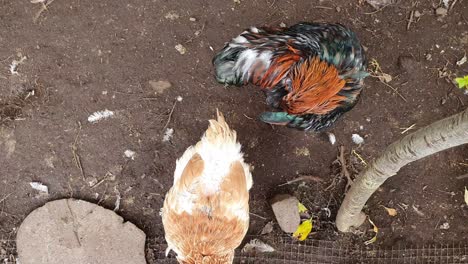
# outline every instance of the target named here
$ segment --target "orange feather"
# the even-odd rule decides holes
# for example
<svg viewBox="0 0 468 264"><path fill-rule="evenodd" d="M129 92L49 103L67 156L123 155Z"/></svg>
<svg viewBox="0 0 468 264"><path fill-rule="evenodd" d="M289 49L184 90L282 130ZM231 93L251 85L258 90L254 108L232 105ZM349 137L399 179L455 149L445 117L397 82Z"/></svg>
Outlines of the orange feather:
<svg viewBox="0 0 468 264"><path fill-rule="evenodd" d="M324 114L329 112L339 106L340 102L347 98L337 94L345 87L346 81L340 78L337 70L334 66L322 61L319 58L315 57L305 61L296 67L290 74L292 83L291 87L291 91L288 95L284 97L281 106L290 114L300 115L303 114Z"/></svg>

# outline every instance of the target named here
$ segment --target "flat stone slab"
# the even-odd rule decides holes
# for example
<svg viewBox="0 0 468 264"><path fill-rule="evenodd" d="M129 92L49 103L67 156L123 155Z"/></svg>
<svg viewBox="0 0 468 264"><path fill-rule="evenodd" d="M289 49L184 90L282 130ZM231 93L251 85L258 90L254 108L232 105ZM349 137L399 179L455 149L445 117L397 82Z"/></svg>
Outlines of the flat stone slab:
<svg viewBox="0 0 468 264"><path fill-rule="evenodd" d="M63 199L50 202L30 213L20 226L17 235L17 245L18 257L21 264L121 264L145 264L145 233L130 222L124 222L123 218L112 211L86 201L70 199Z"/></svg>
<svg viewBox="0 0 468 264"><path fill-rule="evenodd" d="M284 232L289 233L294 233L299 225L301 220L298 209L298 205L299 201L296 197L285 194L281 194L275 196L270 202L275 216L280 227Z"/></svg>

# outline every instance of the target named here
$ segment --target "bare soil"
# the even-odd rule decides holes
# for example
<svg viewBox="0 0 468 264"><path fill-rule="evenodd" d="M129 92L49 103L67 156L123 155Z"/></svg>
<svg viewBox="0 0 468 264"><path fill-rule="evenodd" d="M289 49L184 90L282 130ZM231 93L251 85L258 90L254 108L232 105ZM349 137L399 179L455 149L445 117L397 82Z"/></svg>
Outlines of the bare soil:
<svg viewBox="0 0 468 264"><path fill-rule="evenodd" d="M118 213L144 230L149 238L161 238L163 233L159 212L166 191L170 188L176 159L200 137L218 108L224 113L232 127L237 131L248 161L254 166L254 187L251 193L251 235L257 235L264 225L274 217L267 201L278 193L295 193L310 209L316 220L312 238L361 242L373 236L364 227L364 233L342 235L335 232L334 221L339 204L343 198L346 181L340 177L341 165L335 162L339 145L345 146L348 166L354 177L389 144L402 137L405 129L413 125L416 129L465 109L468 104L468 96L448 80L468 73L468 63L458 67L456 63L468 50L468 1L459 0L445 17L437 16L434 9L440 5L439 1L401 1L377 11L363 1L297 1L263 0L190 1L140 0L128 1L54 0L34 23L33 18L42 6L28 1L0 1L0 238L13 239L18 226L29 212L48 201L66 197L85 199L113 209L118 196L123 197ZM224 43L251 25L290 25L300 21L320 21L339 22L354 28L367 50L368 56L377 60L383 71L394 78L386 85L372 77L368 78L360 103L329 130L337 136L337 144L331 146L325 133L308 133L261 123L255 117L267 109L262 92L254 86L224 88L214 80L211 59ZM468 233L468 209L463 200L464 186L468 186L468 178L455 178L468 172L468 146L462 146L410 164L382 186L369 202L366 211L380 230L376 244L385 247L430 243L449 243L466 240ZM113 117L92 124L87 119L92 113L106 109L114 111ZM323 181L278 186L301 175L319 176ZM41 195L28 184L33 181L41 182L49 187L50 195ZM154 88L149 82L169 81L172 86L162 91ZM17 67L18 75L10 73L10 64L24 56L25 60ZM352 133L359 133L366 140L360 146L351 141ZM162 142L166 128L175 129L171 141ZM396 208L398 215L390 217L382 206ZM124 156L126 149L136 152L134 159ZM422 16L414 17L408 29L408 21L415 10ZM175 48L179 43L187 49L182 55ZM178 95L184 99L174 104ZM280 234L276 225L274 234Z"/></svg>

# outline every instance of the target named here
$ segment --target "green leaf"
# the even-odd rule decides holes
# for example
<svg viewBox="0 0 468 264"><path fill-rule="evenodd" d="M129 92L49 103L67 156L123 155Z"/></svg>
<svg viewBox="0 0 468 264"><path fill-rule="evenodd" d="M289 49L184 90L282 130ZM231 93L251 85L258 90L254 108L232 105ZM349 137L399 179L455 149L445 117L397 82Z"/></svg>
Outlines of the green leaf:
<svg viewBox="0 0 468 264"><path fill-rule="evenodd" d="M299 213L304 213L308 211L308 210L303 204L299 202L298 205L298 209Z"/></svg>
<svg viewBox="0 0 468 264"><path fill-rule="evenodd" d="M468 75L467 75L462 78L456 78L455 80L457 83L459 88L461 89L466 88L464 89L468 89Z"/></svg>

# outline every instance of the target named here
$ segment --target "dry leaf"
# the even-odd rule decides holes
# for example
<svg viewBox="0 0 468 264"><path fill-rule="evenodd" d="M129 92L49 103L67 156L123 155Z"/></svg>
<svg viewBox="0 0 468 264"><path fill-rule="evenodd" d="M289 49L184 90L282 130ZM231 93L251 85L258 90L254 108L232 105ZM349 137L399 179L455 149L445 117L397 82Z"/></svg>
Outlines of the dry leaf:
<svg viewBox="0 0 468 264"><path fill-rule="evenodd" d="M468 205L468 191L466 187L465 188L464 199L466 204Z"/></svg>
<svg viewBox="0 0 468 264"><path fill-rule="evenodd" d="M293 233L293 237L299 240L300 241L304 241L308 236L312 230L313 225L312 224L312 219L308 219L303 222L298 226L297 230Z"/></svg>
<svg viewBox="0 0 468 264"><path fill-rule="evenodd" d="M390 74L384 73L380 73L382 74L377 77L382 81L386 83L388 83L392 81L392 76Z"/></svg>
<svg viewBox="0 0 468 264"><path fill-rule="evenodd" d="M468 59L467 58L466 53L461 59L456 62L457 67L458 66L461 66L466 63Z"/></svg>
<svg viewBox="0 0 468 264"><path fill-rule="evenodd" d="M364 243L365 245L369 245L375 242L376 242L377 238L377 235L379 230L378 228L369 217L368 220L373 226L373 230L375 233L374 237L369 240L365 241Z"/></svg>
<svg viewBox="0 0 468 264"><path fill-rule="evenodd" d="M275 250L274 248L269 245L258 239L253 239L243 247L242 252L246 253L261 252L274 252Z"/></svg>
<svg viewBox="0 0 468 264"><path fill-rule="evenodd" d="M397 214L397 210L393 208L389 208L384 206L382 206L387 212L390 216L396 216Z"/></svg>
<svg viewBox="0 0 468 264"><path fill-rule="evenodd" d="M267 223L263 228L260 235L265 235L271 233L273 230L274 223L275 222L271 221Z"/></svg>

